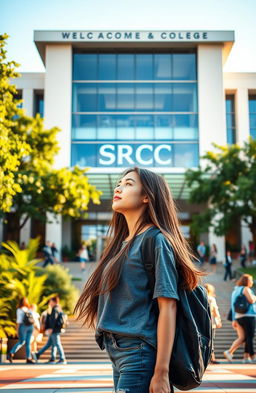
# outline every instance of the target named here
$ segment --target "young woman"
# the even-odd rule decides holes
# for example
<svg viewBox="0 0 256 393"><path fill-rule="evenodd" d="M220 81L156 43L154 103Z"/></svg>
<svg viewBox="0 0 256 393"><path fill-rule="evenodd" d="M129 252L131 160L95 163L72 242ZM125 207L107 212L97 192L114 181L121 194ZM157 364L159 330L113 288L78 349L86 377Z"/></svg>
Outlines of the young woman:
<svg viewBox="0 0 256 393"><path fill-rule="evenodd" d="M169 383L169 364L175 335L176 313L176 303L179 298L177 291L178 279L185 288L192 289L197 285L199 277L204 274L195 268L192 262L193 256L181 232L174 203L168 185L162 177L148 170L135 167L125 171L115 187L112 206L113 216L110 226L110 234L109 241L94 272L89 278L79 299L75 309L88 327L96 327L96 340L101 349L105 348L112 363L115 392L144 393L168 393L174 390ZM151 291L148 277L143 265L141 250L143 240L156 226L161 232L155 235L155 284L153 294Z"/></svg>
<svg viewBox="0 0 256 393"><path fill-rule="evenodd" d="M253 341L255 332L256 310L256 297L252 290L253 282L253 277L248 274L243 274L238 281L232 293L231 297L232 323L233 328L237 330L238 337L232 344L230 348L224 352L224 356L231 362L233 357L234 352L245 342L245 347L243 363L251 363L255 359L255 355L253 345ZM249 307L246 313L243 314L235 312L234 308L234 304L236 299L242 292L244 294L249 304Z"/></svg>
<svg viewBox="0 0 256 393"><path fill-rule="evenodd" d="M85 244L81 244L80 248L78 252L80 262L81 266L81 271L84 271L86 266L86 263L89 262L89 255L88 250Z"/></svg>
<svg viewBox="0 0 256 393"><path fill-rule="evenodd" d="M31 352L31 340L33 332L34 327L34 323L27 325L24 323L25 313L30 313L30 306L27 298L23 297L19 302L17 309L17 318L16 320L17 324L17 328L18 342L15 344L7 355L7 358L12 364L14 355L23 345L25 345L26 351L26 363L35 363L32 359Z"/></svg>
<svg viewBox="0 0 256 393"><path fill-rule="evenodd" d="M216 328L221 328L222 326L221 318L216 300L215 287L212 285L207 283L206 285L205 283L205 287L207 291L211 314L212 319L213 337L214 339L216 332ZM217 364L220 362L218 362L215 357L214 350L213 348L211 359L211 363L213 364Z"/></svg>
<svg viewBox="0 0 256 393"><path fill-rule="evenodd" d="M212 244L210 251L210 264L212 267L212 273L216 273L217 263L217 248L216 244Z"/></svg>

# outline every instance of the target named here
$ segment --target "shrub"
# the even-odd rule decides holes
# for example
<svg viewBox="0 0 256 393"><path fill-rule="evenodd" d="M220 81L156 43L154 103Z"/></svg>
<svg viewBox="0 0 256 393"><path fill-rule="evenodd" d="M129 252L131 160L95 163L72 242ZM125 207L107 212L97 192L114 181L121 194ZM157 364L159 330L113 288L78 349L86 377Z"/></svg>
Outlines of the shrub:
<svg viewBox="0 0 256 393"><path fill-rule="evenodd" d="M47 277L45 283L45 287L44 294L47 296L53 293L58 294L60 298L60 302L63 310L69 314L73 312L74 307L78 297L78 291L76 287L72 283L72 278L67 269L60 265L49 265L45 268L41 268L38 272L39 275L47 273Z"/></svg>

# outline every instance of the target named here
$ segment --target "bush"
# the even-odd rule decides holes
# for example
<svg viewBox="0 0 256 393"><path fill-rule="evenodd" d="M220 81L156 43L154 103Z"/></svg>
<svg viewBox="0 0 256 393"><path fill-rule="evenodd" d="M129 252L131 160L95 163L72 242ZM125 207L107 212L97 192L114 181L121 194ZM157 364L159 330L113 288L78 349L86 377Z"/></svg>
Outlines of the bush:
<svg viewBox="0 0 256 393"><path fill-rule="evenodd" d="M16 308L19 300L23 297L27 297L29 302L37 304L39 313L45 309L50 297L58 294L61 299L61 304L65 312L71 314L78 296L78 291L73 285L68 270L59 265L48 266L44 269L36 265L42 260L36 259L36 255L39 244L39 238L36 239L31 239L27 249L21 251L16 242L10 241L2 244L5 249L8 250L8 254L4 253L0 255L0 337L13 336L16 334L15 324L16 322Z"/></svg>
<svg viewBox="0 0 256 393"><path fill-rule="evenodd" d="M78 291L76 287L72 283L72 278L67 269L59 265L49 265L45 268L41 268L37 274L40 275L47 273L47 277L45 283L45 288L44 293L46 296L50 295L54 293L59 295L61 305L64 311L70 315L73 311L74 307L78 297Z"/></svg>

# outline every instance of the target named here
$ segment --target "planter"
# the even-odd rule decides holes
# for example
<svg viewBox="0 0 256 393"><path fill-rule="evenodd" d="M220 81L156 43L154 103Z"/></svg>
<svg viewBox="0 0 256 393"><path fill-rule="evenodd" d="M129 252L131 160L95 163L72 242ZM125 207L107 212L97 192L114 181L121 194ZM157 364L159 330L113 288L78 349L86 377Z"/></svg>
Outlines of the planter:
<svg viewBox="0 0 256 393"><path fill-rule="evenodd" d="M8 339L6 338L0 338L0 363L2 363L6 362L7 349L7 345Z"/></svg>
<svg viewBox="0 0 256 393"><path fill-rule="evenodd" d="M14 359L26 359L25 344L14 354ZM9 352L14 345L18 342L18 338L9 338L7 347L8 351Z"/></svg>

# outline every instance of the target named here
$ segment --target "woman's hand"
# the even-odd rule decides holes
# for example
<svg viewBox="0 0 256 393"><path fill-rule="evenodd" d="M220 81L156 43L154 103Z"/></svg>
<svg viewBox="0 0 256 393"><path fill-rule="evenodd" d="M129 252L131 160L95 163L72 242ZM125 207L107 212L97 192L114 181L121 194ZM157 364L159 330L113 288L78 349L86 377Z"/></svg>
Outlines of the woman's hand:
<svg viewBox="0 0 256 393"><path fill-rule="evenodd" d="M149 389L149 393L170 393L171 391L169 380L169 373L167 372L155 372L151 380Z"/></svg>

